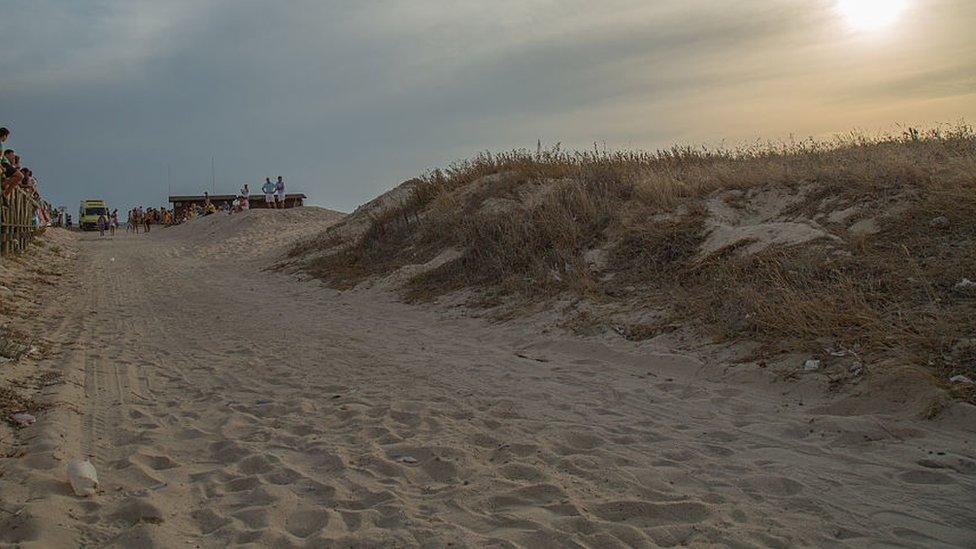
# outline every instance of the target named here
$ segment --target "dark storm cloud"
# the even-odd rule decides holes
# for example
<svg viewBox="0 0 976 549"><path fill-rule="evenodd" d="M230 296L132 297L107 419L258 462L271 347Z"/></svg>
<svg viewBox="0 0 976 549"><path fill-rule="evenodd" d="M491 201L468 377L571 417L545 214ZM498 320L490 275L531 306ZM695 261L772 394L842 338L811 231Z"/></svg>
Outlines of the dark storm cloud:
<svg viewBox="0 0 976 549"><path fill-rule="evenodd" d="M3 5L4 41L0 63L0 121L15 129L11 142L38 171L48 197L69 205L86 196L105 196L120 206L164 201L169 181L174 193L198 192L209 186L211 156L216 158L218 190L229 191L279 173L322 205L348 209L417 172L481 150L531 145L538 139L584 146L595 141L653 147L708 130L705 124L726 121L726 129L758 119L756 130L780 132L846 130L823 125L806 110L829 100L876 93L877 75L858 80L847 67L878 66L879 60L858 59L831 12L830 2L766 1L616 1L597 4L572 0L449 2L429 0L357 2L158 1L19 1ZM966 75L922 61L938 52L912 52L914 67L892 66L886 77L921 96L930 92L918 66L924 65L946 83L931 93L958 93ZM957 30L946 33L945 43L958 49L972 46ZM764 124L773 108L795 114L777 125ZM963 3L940 2L948 18Z"/></svg>

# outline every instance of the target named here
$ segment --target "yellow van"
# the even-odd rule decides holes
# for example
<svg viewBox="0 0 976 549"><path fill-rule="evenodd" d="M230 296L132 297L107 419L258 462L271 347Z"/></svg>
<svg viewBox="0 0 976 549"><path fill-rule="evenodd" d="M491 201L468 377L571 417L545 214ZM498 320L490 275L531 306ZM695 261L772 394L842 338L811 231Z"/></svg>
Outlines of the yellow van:
<svg viewBox="0 0 976 549"><path fill-rule="evenodd" d="M104 214L107 219L110 215L105 201L101 200L82 200L80 206L78 221L79 228L83 230L94 230L98 228L98 222L99 216Z"/></svg>

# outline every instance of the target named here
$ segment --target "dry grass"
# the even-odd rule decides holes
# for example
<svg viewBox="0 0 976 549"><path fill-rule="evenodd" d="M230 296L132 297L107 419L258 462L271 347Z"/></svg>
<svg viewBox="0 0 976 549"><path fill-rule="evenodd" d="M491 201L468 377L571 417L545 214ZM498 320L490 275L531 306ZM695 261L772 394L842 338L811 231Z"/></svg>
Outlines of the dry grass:
<svg viewBox="0 0 976 549"><path fill-rule="evenodd" d="M487 303L507 303L515 308L567 294L597 301L670 308L677 319L704 323L723 337L746 337L789 348L825 345L860 349L865 355L896 357L951 373L974 375L974 362L953 350L965 337L973 337L975 295L954 289L959 280L976 276L976 138L969 126L953 126L895 136L867 137L853 134L828 142L812 140L727 150L676 148L653 153L613 152L517 151L499 155L485 154L415 180L411 198L375 216L360 239L342 244L328 234L293 252L297 255L327 252L309 264L311 272L341 287L412 264L425 263L449 247L461 250L457 259L413 277L406 285L408 299L425 299L463 288L476 288ZM903 212L882 220L879 233L868 238L834 230L841 244L776 248L746 256L728 248L705 258L698 256L707 216L702 200L720 190L752 188L805 189L807 199L796 206L798 216L831 198L845 204L896 204ZM594 249L603 249L606 264L594 269L586 255ZM938 215L949 219L948 227L935 228L929 225Z"/></svg>

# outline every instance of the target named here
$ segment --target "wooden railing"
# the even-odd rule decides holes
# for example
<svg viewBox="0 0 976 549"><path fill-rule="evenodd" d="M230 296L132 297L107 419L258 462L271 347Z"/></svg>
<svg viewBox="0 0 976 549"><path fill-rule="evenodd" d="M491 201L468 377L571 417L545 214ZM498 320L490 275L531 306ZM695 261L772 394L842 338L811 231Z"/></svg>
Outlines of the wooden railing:
<svg viewBox="0 0 976 549"><path fill-rule="evenodd" d="M38 228L34 223L34 215L38 205L34 198L18 187L8 193L4 193L0 202L0 254L5 256L14 253L18 253L26 250Z"/></svg>

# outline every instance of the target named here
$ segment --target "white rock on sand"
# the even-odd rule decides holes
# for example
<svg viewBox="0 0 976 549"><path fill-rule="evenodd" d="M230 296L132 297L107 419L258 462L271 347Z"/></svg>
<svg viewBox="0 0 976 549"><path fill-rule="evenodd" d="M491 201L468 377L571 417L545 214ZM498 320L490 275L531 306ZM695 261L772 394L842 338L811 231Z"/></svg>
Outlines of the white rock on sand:
<svg viewBox="0 0 976 549"><path fill-rule="evenodd" d="M144 236L81 236L75 277L67 277L63 293L48 299L50 356L66 375L49 398L63 405L43 413L20 457L0 458L0 492L6 513L0 514L0 544L36 547L118 546L442 546L609 547L668 545L813 546L966 546L975 538L976 470L972 406L953 405L940 423L920 420L909 412L923 385L876 387L865 379L858 390L874 390L871 412L858 409L866 400L826 392L822 375L781 382L764 370L701 361L664 347L586 340L540 331L523 322L492 324L478 319L449 317L429 308L404 305L379 290L339 292L262 269L288 242L329 222L318 213L297 211L214 218ZM63 456L88 455L101 476L102 492L82 501L65 489Z"/></svg>
<svg viewBox="0 0 976 549"><path fill-rule="evenodd" d="M68 480L75 494L79 496L92 496L97 492L99 483L96 471L92 463L87 460L73 459L68 463L66 472Z"/></svg>

